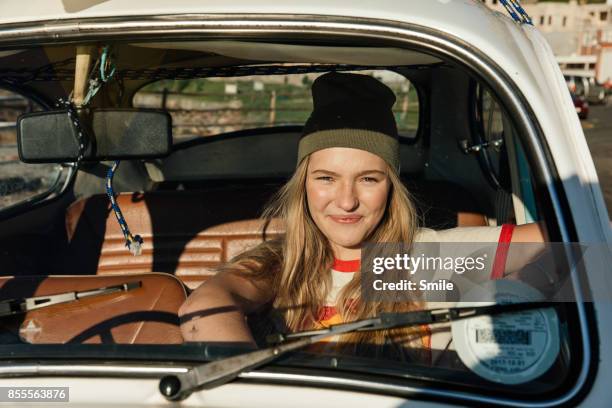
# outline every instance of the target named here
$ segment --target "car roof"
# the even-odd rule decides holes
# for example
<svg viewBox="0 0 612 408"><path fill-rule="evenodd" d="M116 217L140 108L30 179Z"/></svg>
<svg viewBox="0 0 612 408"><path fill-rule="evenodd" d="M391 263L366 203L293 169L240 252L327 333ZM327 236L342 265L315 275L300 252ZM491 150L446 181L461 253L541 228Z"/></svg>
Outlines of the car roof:
<svg viewBox="0 0 612 408"><path fill-rule="evenodd" d="M397 22L404 23L448 34L471 48L476 49L503 67L504 71L514 73L513 78L521 88L527 88L535 77L546 77L539 66L530 60L538 58L528 32L536 30L531 26L517 24L507 15L492 10L477 0L364 0L357 3L349 0L336 0L332 2L321 0L268 0L264 1L240 0L225 2L206 0L132 0L128 2L119 0L33 0L26 2L15 0L0 1L0 44L23 35L27 36L34 30L40 30L54 41L61 40L63 35L80 31L77 25L88 20L108 18L112 21L123 17L137 22L139 17L161 18L166 23L171 22L170 15L197 18L227 18L235 15L237 23L243 23L246 17L259 16L263 19L286 15L288 21L297 21L299 16L306 18L320 16L335 17L342 20L343 24L360 23L376 23L384 26L391 22L397 27ZM20 26L29 26L28 30L19 31ZM527 81L521 85L521 76ZM328 23L326 19L320 18L321 22ZM529 101L536 95L528 95ZM8 29L3 37L3 28ZM40 21L48 22L41 26Z"/></svg>
<svg viewBox="0 0 612 408"><path fill-rule="evenodd" d="M400 0L364 0L357 3L347 0L337 0L330 2L323 0L293 0L289 2L281 0L270 0L255 2L248 0L237 0L230 2L223 2L207 0L178 0L170 2L165 0L132 0L128 2L121 0L31 0L25 4L17 0L3 0L0 4L0 24L48 20L138 15L157 15L201 13L220 14L242 13L259 14L294 14L329 15L355 17L366 17L415 22L419 19L422 24L430 27L456 25L487 31L487 20L494 19L500 14L490 9L477 0L452 1L448 0L412 0L408 2ZM483 25L474 26L474 18L483 19Z"/></svg>
<svg viewBox="0 0 612 408"><path fill-rule="evenodd" d="M55 22L66 20L131 16L154 16L188 14L212 15L217 14L251 14L268 15L272 14L299 15L320 15L355 18L363 18L405 22L449 33L477 47L493 57L497 55L511 59L521 59L515 47L507 46L509 37L520 36L521 28L505 15L491 10L479 1L473 0L454 1L442 0L365 0L357 3L347 0L336 0L332 2L321 0L268 0L264 1L240 0L226 2L199 0L132 0L128 2L119 0L33 0L26 2L14 0L5 0L0 3L0 30L3 25L24 24L43 21Z"/></svg>

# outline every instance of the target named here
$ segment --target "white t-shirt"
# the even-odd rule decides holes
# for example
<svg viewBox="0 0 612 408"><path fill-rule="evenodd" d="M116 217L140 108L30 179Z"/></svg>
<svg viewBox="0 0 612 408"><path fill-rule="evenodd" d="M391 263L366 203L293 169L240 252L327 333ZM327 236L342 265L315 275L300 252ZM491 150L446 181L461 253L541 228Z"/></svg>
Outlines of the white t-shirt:
<svg viewBox="0 0 612 408"><path fill-rule="evenodd" d="M438 231L426 228L419 229L415 236L415 242L428 242L449 243L456 242L471 243L498 244L495 255L496 261L500 264L496 268L502 272L505 264L505 254L499 243L509 243L512 236L513 226L509 225L495 227L461 227ZM331 271L332 285L325 304L321 309L319 316L315 324L317 328L329 327L331 325L343 323L341 317L337 311L336 306L338 294L353 278L360 267L360 260L335 260ZM449 329L444 330L431 330L428 347L432 350L432 362L435 364L447 349L452 349L452 340ZM434 302L428 302L426 308L431 309L442 307L449 307L448 303ZM500 274L495 271L496 265L492 274ZM335 341L331 337L328 341Z"/></svg>

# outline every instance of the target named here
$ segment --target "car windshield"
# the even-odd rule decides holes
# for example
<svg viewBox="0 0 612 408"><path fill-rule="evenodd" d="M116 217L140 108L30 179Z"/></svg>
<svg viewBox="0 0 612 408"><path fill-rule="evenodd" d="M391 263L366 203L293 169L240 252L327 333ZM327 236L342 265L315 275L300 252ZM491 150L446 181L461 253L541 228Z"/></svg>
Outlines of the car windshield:
<svg viewBox="0 0 612 408"><path fill-rule="evenodd" d="M3 54L0 76L5 89L0 95L3 128L0 132L0 208L7 224L2 255L0 356L16 358L185 362L206 362L248 351L250 346L239 341L186 341L186 323L198 317L180 311L189 295L245 253L266 243L282 242L288 229L282 212L262 219L264 209L295 172L298 146L313 112L313 84L329 73L352 74L390 90L390 114L397 127L397 190L406 191L414 210L415 242L434 242L437 257L462 245L471 257L514 266L512 279L522 284L536 252L533 247L516 249L504 263L514 226L533 225L546 232L551 210L535 198L541 194L521 139L495 91L466 67L420 51L386 47L277 43L227 40L136 43L126 41L100 46L59 45L34 47ZM381 376L427 382L492 394L520 392L528 396L554 391L571 376L571 367L577 363L576 342L567 335L576 325L570 306L553 309L520 315L532 329L519 328L516 319L506 318L501 328L483 320L482 327L421 324L412 332L389 332L362 342L358 334L345 343L359 346L342 350L329 341L287 356L274 363L281 367L330 370L331 376ZM290 332L288 306L270 298L246 315L256 346L268 347L270 334ZM384 246L352 259L331 259L322 284L331 294L337 278L358 286L363 272L362 267L392 269L377 253L397 249ZM414 310L447 307L458 303L449 279L436 277L419 290L445 293L445 297L400 303ZM321 305L318 329L347 321L353 300L345 291L344 303ZM71 118L53 142L45 141L45 131L41 112L64 109L51 123ZM123 111L165 113L122 125ZM505 276L503 265L478 277L482 286ZM479 355L471 343L456 339L460 330L478 332ZM408 354L397 350L393 335L419 335L406 341ZM80 55L90 55L88 75L79 76ZM322 183L345 171L342 166L317 180ZM553 333L542 341L537 332L552 327ZM172 141L164 152L163 139L170 128ZM307 216L312 224L317 217L312 203ZM465 271L465 256L451 268ZM363 116L381 107L369 102ZM553 269L547 277L554 283L561 279ZM374 177L367 175L358 182L370 186ZM373 302L384 303L373 294L361 293ZM338 224L360 221L340 217ZM371 287L388 282L363 282ZM536 368L521 371L522 366L532 364ZM480 302L500 300L471 298Z"/></svg>

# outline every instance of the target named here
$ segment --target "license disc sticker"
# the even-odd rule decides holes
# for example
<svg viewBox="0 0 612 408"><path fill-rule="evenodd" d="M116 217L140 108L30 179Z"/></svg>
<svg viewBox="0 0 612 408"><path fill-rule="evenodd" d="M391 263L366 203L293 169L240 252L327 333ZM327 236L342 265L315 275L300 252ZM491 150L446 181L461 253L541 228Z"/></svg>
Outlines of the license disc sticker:
<svg viewBox="0 0 612 408"><path fill-rule="evenodd" d="M451 327L452 336L456 351L462 362L476 374L490 381L506 384L518 384L530 381L544 374L552 365L558 356L560 347L558 318L553 308L515 312L496 316L483 316L452 322ZM461 305L472 306L481 306L498 303L511 303L542 300L543 296L535 289L519 281L503 280L489 281L478 289L482 294L481 298L488 301Z"/></svg>

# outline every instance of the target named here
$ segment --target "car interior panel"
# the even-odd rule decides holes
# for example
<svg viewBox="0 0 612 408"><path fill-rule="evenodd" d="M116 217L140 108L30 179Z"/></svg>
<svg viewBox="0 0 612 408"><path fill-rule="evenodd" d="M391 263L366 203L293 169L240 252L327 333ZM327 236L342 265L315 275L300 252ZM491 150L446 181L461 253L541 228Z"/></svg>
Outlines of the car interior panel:
<svg viewBox="0 0 612 408"><path fill-rule="evenodd" d="M93 291L131 283L138 284L133 289L83 298L76 302L61 302L38 309L3 317L3 321L1 335L4 343L63 344L69 343L142 344L179 344L184 342L180 333L177 311L186 298L186 292L178 279L168 274L151 273L143 275L133 274L118 276L76 276L70 275L38 277L0 277L0 302L22 298L38 298L34 303L52 302L53 298L43 299L47 296L55 296L77 292Z"/></svg>

